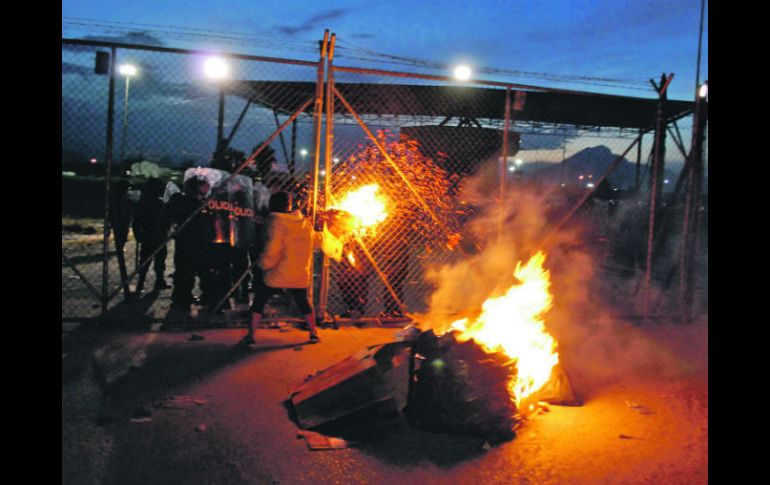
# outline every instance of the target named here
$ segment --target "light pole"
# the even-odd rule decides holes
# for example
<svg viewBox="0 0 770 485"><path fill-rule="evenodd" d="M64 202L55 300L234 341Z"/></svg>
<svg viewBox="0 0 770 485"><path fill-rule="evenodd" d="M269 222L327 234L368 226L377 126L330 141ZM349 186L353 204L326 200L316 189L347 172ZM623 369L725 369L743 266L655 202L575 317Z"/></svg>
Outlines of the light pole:
<svg viewBox="0 0 770 485"><path fill-rule="evenodd" d="M125 160L125 147L127 127L128 107L130 80L131 76L137 75L137 69L135 66L128 64L119 65L119 73L125 77L124 111L123 114L123 123L121 133L121 150L120 154L122 175L125 175L126 171Z"/></svg>
<svg viewBox="0 0 770 485"><path fill-rule="evenodd" d="M209 57L204 64L204 71L207 77L217 82L219 87L218 119L217 132L217 139L215 151L215 156L217 155L222 146L223 141L224 117L224 92L222 82L229 76L229 67L223 58L219 57Z"/></svg>

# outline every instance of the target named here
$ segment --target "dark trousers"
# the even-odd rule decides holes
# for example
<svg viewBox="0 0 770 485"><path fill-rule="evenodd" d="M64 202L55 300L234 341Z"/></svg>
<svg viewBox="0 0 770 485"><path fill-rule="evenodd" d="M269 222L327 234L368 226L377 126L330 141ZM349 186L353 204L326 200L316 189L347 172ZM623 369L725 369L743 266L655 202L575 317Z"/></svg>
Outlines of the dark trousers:
<svg viewBox="0 0 770 485"><path fill-rule="evenodd" d="M202 292L201 299L202 303L209 306L216 305L226 294L232 284L231 273L231 257L230 253L231 247L226 244L209 244L206 248L208 262L208 266L202 277L201 288ZM225 301L224 308L229 308L229 303Z"/></svg>
<svg viewBox="0 0 770 485"><path fill-rule="evenodd" d="M258 280L251 308L252 313L262 314L264 310L264 306L272 295L280 293L284 289L268 287L262 279ZM309 303L308 297L307 288L292 288L286 289L293 298L303 315L312 314L312 308Z"/></svg>
<svg viewBox="0 0 770 485"><path fill-rule="evenodd" d="M202 248L188 247L181 245L177 242L174 257L174 281L171 300L173 307L188 308L192 301L192 294L195 284L195 276L199 277L201 281L201 289L205 292L206 275L209 267L208 256L206 252Z"/></svg>
<svg viewBox="0 0 770 485"><path fill-rule="evenodd" d="M153 241L146 241L140 244L140 263L144 263L157 248L162 247L153 257L153 267L156 278L156 285L163 282L164 275L166 267L165 261L168 253L165 240L157 240ZM139 282L143 283L149 270L150 265L148 264L142 267L139 272ZM143 285L137 285L140 287Z"/></svg>
<svg viewBox="0 0 770 485"><path fill-rule="evenodd" d="M250 280L250 276L247 272L249 265L249 254L247 248L233 247L229 249L231 253L230 257L231 259L230 265L231 269L231 285L235 283L245 272L246 275L241 282L234 295L237 299L248 302L248 288Z"/></svg>

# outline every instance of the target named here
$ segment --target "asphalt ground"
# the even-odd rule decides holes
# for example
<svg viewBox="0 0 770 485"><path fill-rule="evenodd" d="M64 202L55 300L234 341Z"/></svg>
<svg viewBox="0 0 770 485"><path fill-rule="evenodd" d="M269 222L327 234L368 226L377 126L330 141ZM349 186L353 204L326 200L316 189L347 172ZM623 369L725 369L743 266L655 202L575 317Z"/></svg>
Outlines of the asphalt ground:
<svg viewBox="0 0 770 485"><path fill-rule="evenodd" d="M307 333L291 326L257 329L255 346L245 349L236 346L245 328L168 328L161 325L140 328L75 326L62 327L62 483L141 484L366 484L641 483L696 484L708 482L708 422L707 323L696 327L619 328L624 337L647 338L653 345L679 343L687 348L672 348L665 358L689 363L672 373L670 362L600 379L591 379L590 371L566 367L584 404L579 407L552 406L524 422L515 439L492 447L481 438L420 431L396 418L362 430L365 438L340 449L312 451L287 409L288 386L371 345L393 341L397 329L345 327L321 330L321 344L307 344Z"/></svg>

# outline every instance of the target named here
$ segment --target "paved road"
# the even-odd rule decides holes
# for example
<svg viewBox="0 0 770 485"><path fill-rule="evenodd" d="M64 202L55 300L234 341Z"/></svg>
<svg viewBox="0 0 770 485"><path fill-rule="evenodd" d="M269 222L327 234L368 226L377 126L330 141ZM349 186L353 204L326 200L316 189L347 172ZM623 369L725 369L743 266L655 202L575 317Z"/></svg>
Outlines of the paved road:
<svg viewBox="0 0 770 485"><path fill-rule="evenodd" d="M653 331L623 327L614 332L621 348L631 338L639 348L640 339L650 339L650 350L662 342L687 342L688 347L648 355L656 363L629 367L627 374L590 379L590 368L575 369L577 390L586 401L582 407L555 407L527 422L515 440L490 448L477 438L421 432L398 422L371 435L371 440L346 450L310 451L283 404L288 395L287 386L368 346L393 340L394 329L347 327L321 330L322 344L305 346L307 333L293 328L257 330L258 345L246 351L233 348L244 329L154 329L70 329L62 335L62 483L145 484L348 484L659 483L708 483L708 437L707 328L658 328ZM670 371L682 361L681 372ZM189 340L193 332L204 340Z"/></svg>

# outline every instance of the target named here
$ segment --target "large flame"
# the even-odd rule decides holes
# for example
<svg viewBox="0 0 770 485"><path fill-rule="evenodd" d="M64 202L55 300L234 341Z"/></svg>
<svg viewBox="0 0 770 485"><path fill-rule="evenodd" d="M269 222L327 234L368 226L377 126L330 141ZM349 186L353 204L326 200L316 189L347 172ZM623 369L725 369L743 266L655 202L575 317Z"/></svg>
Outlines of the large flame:
<svg viewBox="0 0 770 485"><path fill-rule="evenodd" d="M354 227L352 229L359 232L375 226L385 220L388 214L386 208L386 201L382 196L377 193L379 186L378 184L369 184L347 193L338 203L332 206L332 208L342 210L352 215Z"/></svg>
<svg viewBox="0 0 770 485"><path fill-rule="evenodd" d="M481 314L473 320L463 319L452 323L451 328L461 332L457 340L464 341L473 339L488 351L493 352L502 351L517 363L517 376L511 383L509 389L516 405L520 406L522 400L533 394L548 382L553 368L559 361L555 340L546 330L541 316L551 308L553 297L549 291L550 281L550 272L544 269L545 253L540 251L525 264L517 263L514 275L521 282L510 287L502 296L488 299L483 303Z"/></svg>
<svg viewBox="0 0 770 485"><path fill-rule="evenodd" d="M369 184L350 191L337 201L332 197L334 204L330 205L324 215L325 221L323 232L322 250L328 256L339 262L342 258L343 247L357 236L361 237L373 232L377 225L388 218L387 201L384 197L377 193L380 188L378 184ZM348 251L347 258L351 265L356 266L356 262L352 252Z"/></svg>

